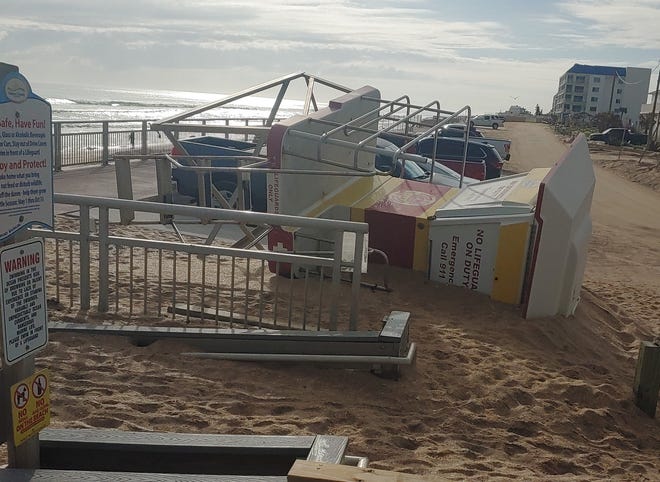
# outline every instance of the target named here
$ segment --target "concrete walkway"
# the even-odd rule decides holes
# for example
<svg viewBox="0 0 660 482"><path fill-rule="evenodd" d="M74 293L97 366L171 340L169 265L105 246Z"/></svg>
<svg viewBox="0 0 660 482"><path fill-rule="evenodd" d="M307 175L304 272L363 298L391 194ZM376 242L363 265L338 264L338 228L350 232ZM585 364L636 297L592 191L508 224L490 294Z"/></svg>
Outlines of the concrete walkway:
<svg viewBox="0 0 660 482"><path fill-rule="evenodd" d="M88 195L88 196L117 198L117 182L114 163L106 166L100 166L71 168L55 173L54 178L54 193ZM136 160L131 162L132 183L134 200L140 200L148 198L157 194L155 160ZM56 206L55 215L69 210L67 206Z"/></svg>
<svg viewBox="0 0 660 482"><path fill-rule="evenodd" d="M104 166L69 168L54 174L54 192L64 194L74 194L98 197L118 198L115 164ZM131 161L131 180L134 200L147 200L157 195L156 166L154 159ZM206 238L213 228L213 224L201 224L195 219L177 216L175 222L181 233L187 236ZM222 243L228 245L243 237L243 233L237 225L225 224L215 238ZM135 212L136 221L142 223L149 223L150 228L169 232L173 232L172 226L159 224L159 214ZM55 215L65 214L78 215L78 207L55 203ZM110 209L110 222L119 222L119 211ZM98 209L94 208L89 212L93 219L98 219ZM176 195L175 202L185 202L188 198Z"/></svg>

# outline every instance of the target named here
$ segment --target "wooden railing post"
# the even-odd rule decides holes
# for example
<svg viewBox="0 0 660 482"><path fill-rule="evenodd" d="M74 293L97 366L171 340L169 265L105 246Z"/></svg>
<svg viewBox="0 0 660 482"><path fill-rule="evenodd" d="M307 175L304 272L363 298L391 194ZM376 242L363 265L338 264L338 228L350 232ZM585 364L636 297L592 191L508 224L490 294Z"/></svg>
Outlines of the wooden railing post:
<svg viewBox="0 0 660 482"><path fill-rule="evenodd" d="M641 343L637 363L633 388L636 405L651 417L655 417L660 387L660 342L649 342L645 341Z"/></svg>

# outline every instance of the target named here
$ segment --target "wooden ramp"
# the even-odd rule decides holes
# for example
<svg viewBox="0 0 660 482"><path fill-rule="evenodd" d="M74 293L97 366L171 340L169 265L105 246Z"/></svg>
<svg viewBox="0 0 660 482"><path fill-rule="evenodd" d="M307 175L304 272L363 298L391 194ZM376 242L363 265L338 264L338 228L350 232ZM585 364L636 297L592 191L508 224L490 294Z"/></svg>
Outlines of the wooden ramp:
<svg viewBox="0 0 660 482"><path fill-rule="evenodd" d="M127 336L137 345L144 346L161 339L179 339L200 351L185 353L189 356L230 360L285 362L329 363L333 362L352 366L368 366L377 373L393 378L400 377L400 367L413 364L416 347L409 339L409 312L393 311L383 321L383 328L379 331L316 331L233 328L149 327L134 325L97 325L74 323L49 322L49 332L74 332L78 334Z"/></svg>
<svg viewBox="0 0 660 482"><path fill-rule="evenodd" d="M40 433L40 468L35 470L21 469L0 469L0 482L33 481L184 481L250 482L257 481L283 482L296 460L319 461L330 464L341 464L349 441L346 437L324 435L300 436L234 435L132 432L109 429L46 429Z"/></svg>
<svg viewBox="0 0 660 482"><path fill-rule="evenodd" d="M0 469L0 482L162 482L266 482L287 482L287 476L247 476L225 475L202 475L180 474L154 473L77 471L40 469L33 470L21 469Z"/></svg>
<svg viewBox="0 0 660 482"><path fill-rule="evenodd" d="M327 464L322 462L318 462L298 460L294 464L287 477L287 482L403 482L430 482L437 479L426 478L416 475L377 469L353 467L342 465Z"/></svg>

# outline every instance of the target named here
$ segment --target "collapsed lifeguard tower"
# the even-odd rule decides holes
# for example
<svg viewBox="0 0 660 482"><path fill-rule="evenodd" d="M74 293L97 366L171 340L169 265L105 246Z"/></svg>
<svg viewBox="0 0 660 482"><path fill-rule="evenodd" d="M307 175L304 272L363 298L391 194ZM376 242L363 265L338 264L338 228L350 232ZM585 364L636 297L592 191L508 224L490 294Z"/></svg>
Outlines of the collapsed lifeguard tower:
<svg viewBox="0 0 660 482"><path fill-rule="evenodd" d="M408 136L409 141L394 154L395 161L414 162L417 156L408 150L421 139L435 135L441 126L464 115L470 116L469 106L457 112L442 111L438 102L417 106L405 95L393 101L382 100L378 89L368 86L353 90L300 73L267 83L224 100L154 124L155 129L162 130L186 157L210 181L198 183L200 190L215 189L207 155L197 162L177 137L178 133L200 129L186 125L186 120L199 113L276 86L280 89L267 123L254 129L214 127L218 133L254 134L249 154L235 157L235 167L215 167L224 172L232 169L240 178L234 198L244 195L247 178L261 176L267 211L273 213L365 222L369 224L368 248L385 254L390 265L426 272L429 279L490 295L493 299L521 306L524 318L572 314L577 306L586 260L587 245L591 231L590 210L595 178L585 139L580 136L555 166L457 188L399 178L375 170L374 157L384 151L375 144L382 133L394 132ZM260 234L268 236L268 249L293 252L322 251L331 243L352 243L352 239L330 240L321 232L288 229L284 225ZM278 109L290 81L301 78L306 80L308 88L303 113L275 122ZM320 109L314 99L313 86L317 81L342 93ZM279 266L278 270L295 270L295 266ZM173 165L186 169L172 157ZM209 200L204 193L198 199Z"/></svg>

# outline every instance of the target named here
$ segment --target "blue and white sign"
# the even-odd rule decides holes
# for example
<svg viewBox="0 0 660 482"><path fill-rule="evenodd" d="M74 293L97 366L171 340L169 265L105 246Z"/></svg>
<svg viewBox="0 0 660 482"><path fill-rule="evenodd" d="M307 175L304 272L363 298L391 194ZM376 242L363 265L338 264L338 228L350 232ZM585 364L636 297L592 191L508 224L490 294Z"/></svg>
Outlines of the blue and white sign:
<svg viewBox="0 0 660 482"><path fill-rule="evenodd" d="M52 110L50 105L47 101L33 93L29 83L25 77L16 70L8 72L0 81L0 242L12 236L22 229L34 225L53 228L53 183L52 170L53 160L51 134Z"/></svg>

